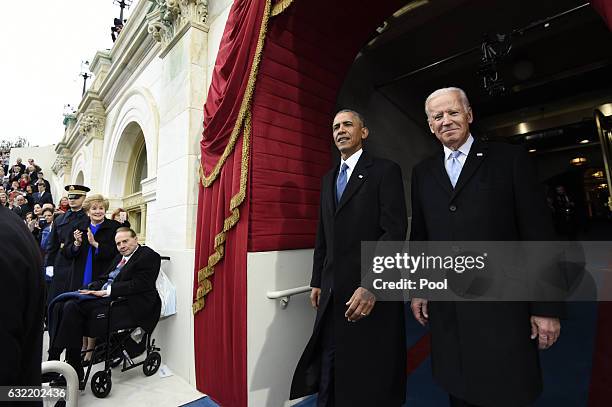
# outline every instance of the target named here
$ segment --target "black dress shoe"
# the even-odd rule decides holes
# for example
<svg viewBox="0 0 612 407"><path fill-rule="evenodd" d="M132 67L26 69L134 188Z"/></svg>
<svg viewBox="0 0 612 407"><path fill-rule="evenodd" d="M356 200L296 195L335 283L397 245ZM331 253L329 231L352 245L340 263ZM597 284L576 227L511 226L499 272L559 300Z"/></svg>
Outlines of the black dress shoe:
<svg viewBox="0 0 612 407"><path fill-rule="evenodd" d="M51 381L50 384L51 387L67 387L67 383L65 378L64 377L64 376L59 375L59 376Z"/></svg>
<svg viewBox="0 0 612 407"><path fill-rule="evenodd" d="M62 376L61 376L56 379L50 382L50 386L53 387L67 387L67 383L64 377ZM79 390L81 391L85 390L86 384L86 383L83 379L79 379Z"/></svg>

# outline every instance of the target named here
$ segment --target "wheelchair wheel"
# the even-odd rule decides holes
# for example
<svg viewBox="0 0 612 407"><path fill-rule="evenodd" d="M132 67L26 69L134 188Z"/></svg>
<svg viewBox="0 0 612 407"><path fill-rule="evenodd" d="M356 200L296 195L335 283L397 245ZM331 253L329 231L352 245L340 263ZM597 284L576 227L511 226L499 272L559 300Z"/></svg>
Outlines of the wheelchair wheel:
<svg viewBox="0 0 612 407"><path fill-rule="evenodd" d="M161 355L157 352L151 352L146 358L143 364L143 371L146 376L151 376L157 372L160 366L161 362Z"/></svg>
<svg viewBox="0 0 612 407"><path fill-rule="evenodd" d="M95 373L91 380L91 389L93 394L98 398L104 398L110 393L112 386L111 376L109 372L104 371L100 371Z"/></svg>

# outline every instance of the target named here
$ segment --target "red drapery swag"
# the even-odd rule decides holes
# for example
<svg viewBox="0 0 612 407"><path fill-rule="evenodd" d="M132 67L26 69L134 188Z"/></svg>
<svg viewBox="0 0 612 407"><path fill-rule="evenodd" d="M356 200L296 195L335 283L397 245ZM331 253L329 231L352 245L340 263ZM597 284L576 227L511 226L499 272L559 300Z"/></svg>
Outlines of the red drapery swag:
<svg viewBox="0 0 612 407"><path fill-rule="evenodd" d="M609 30L612 31L612 0L592 0L591 3L592 7L599 13L605 22Z"/></svg>
<svg viewBox="0 0 612 407"><path fill-rule="evenodd" d="M204 110L204 130L201 143L202 155L201 178L196 235L194 297L193 303L196 382L199 390L207 393L220 404L226 406L245 406L247 402L246 363L246 255L248 224L247 174L248 164L249 106L253 83L251 70L255 55L261 50L260 31L265 28L264 14L269 13L270 0L235 0L232 6L221 42Z"/></svg>

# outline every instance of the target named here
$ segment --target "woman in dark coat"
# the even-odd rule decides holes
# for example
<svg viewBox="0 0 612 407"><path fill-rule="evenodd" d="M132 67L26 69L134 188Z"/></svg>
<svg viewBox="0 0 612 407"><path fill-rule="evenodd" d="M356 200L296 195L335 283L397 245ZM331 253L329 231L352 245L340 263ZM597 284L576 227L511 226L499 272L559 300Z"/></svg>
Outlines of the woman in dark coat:
<svg viewBox="0 0 612 407"><path fill-rule="evenodd" d="M86 230L74 230L74 236L75 240L62 248L67 256L74 258L73 267L67 290L74 291L87 285L106 272L114 258L118 253L115 242L116 229L122 226L119 222L106 218L105 214L108 209L108 200L100 195L96 194L89 197L84 201L83 208L87 213L90 219L90 227Z"/></svg>
<svg viewBox="0 0 612 407"><path fill-rule="evenodd" d="M88 197L83 204L83 208L89 216L90 224L87 230L74 230L74 241L64 246L63 250L67 257L74 259L72 270L68 283L67 291L74 291L86 286L108 271L112 261L119 253L116 247L115 238L116 230L123 225L118 222L105 217L110 202L101 195L95 194ZM95 341L91 338L87 343L84 339L84 349L92 349ZM90 359L90 354L86 354L85 360Z"/></svg>

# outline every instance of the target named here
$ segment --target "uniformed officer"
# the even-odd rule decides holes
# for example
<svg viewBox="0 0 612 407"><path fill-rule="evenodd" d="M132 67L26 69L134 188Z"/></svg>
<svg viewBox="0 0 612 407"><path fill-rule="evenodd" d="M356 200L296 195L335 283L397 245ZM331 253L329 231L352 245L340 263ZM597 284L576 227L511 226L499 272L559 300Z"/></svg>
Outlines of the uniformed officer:
<svg viewBox="0 0 612 407"><path fill-rule="evenodd" d="M86 195L90 190L88 187L80 185L68 185L64 188L68 193L68 198L70 209L65 213L61 215L54 221L50 238L50 247L46 264L46 274L52 276L52 280L50 289L47 298L49 302L58 295L67 292L68 282L72 268L72 259L64 255L63 249L66 244L75 239L73 234L76 229L86 231L89 225L89 218L82 209L82 205L85 199Z"/></svg>

